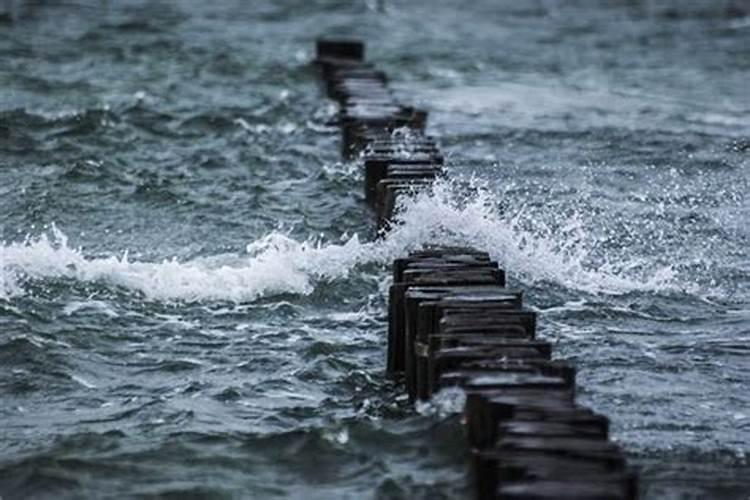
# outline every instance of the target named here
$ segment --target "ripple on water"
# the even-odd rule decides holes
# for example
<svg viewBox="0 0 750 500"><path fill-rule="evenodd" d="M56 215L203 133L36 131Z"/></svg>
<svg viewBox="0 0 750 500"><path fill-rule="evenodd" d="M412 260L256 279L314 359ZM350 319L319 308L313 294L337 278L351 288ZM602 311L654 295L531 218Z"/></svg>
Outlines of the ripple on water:
<svg viewBox="0 0 750 500"><path fill-rule="evenodd" d="M643 498L745 498L748 490L747 348L748 328L746 63L747 33L714 2L603 5L549 1L540 6L479 2L463 10L450 1L423 6L370 2L349 5L207 2L35 3L26 3L0 31L4 93L0 93L0 208L5 217L0 229L0 414L5 432L0 447L0 494L5 498L164 497L466 498L458 397L413 410L382 375L388 262L434 239L487 248L540 312L541 337L555 341L557 354L577 362L582 400L613 419L613 433L642 471ZM413 100L431 108L430 132L441 138L453 181L405 202L392 233L374 240L355 162L340 163L338 138L329 125L336 107L322 98L305 63L312 56L309 34L329 31L375 39L372 56ZM392 37L379 37L385 19Z"/></svg>

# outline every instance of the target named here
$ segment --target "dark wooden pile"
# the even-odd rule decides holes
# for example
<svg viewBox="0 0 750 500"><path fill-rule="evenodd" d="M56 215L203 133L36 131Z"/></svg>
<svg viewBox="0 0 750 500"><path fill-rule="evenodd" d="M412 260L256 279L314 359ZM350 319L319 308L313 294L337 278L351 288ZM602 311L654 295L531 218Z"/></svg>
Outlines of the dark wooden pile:
<svg viewBox="0 0 750 500"><path fill-rule="evenodd" d="M322 40L317 43L318 55L315 61L321 70L328 96L340 103L339 123L342 135L342 153L345 158L361 156L365 175L365 200L375 211L379 225L384 226L392 217L398 195L431 183L442 172L443 158L434 139L423 134L427 116L425 112L399 102L388 87L387 76L364 60L364 46L360 41Z"/></svg>
<svg viewBox="0 0 750 500"><path fill-rule="evenodd" d="M551 345L536 338L536 313L523 307L522 292L505 288L505 274L487 252L471 248L445 246L438 243L393 261L393 283L389 290L387 374L402 380L411 401L426 400L443 388L460 387L466 394L465 416L473 486L478 499L633 499L637 497L637 477L628 468L620 448L608 439L609 420L575 402L575 368L564 361L551 361ZM379 224L387 228L400 194L427 186L443 171L443 158L434 139L424 134L427 113L399 102L388 88L388 77L365 60L363 43L349 40L319 40L316 63L320 68L328 95L339 102L343 150L345 157L359 156L365 171L365 195L377 215Z"/></svg>

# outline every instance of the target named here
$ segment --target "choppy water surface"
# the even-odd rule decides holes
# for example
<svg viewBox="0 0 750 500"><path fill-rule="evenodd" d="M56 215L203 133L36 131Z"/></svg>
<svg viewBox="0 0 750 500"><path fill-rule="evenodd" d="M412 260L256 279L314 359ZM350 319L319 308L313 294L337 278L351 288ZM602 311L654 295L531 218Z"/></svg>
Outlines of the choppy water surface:
<svg viewBox="0 0 750 500"><path fill-rule="evenodd" d="M390 259L429 240L446 239L489 249L541 314L541 336L555 341L557 354L579 365L582 400L613 419L613 433L642 472L643 498L747 498L750 469L750 258L748 251L750 120L750 21L727 2L429 2L322 2L220 1L16 2L0 22L0 240L0 494L3 498L162 497L455 498L465 496L463 442L458 419L440 408L410 409L384 378L384 299ZM307 64L318 33L354 34L370 41L369 57L386 69L404 96L431 109L431 132L441 138L454 179L404 206L403 225L384 239L375 241L356 166L339 163L337 134L324 124L333 114Z"/></svg>

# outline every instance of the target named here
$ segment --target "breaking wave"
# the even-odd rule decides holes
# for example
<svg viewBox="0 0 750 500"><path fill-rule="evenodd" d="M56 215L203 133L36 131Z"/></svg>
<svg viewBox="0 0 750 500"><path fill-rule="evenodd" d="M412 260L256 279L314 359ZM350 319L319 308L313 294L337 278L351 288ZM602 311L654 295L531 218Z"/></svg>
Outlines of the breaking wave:
<svg viewBox="0 0 750 500"><path fill-rule="evenodd" d="M64 232L53 225L45 234L27 237L23 242L4 243L1 250L0 294L6 298L24 294L25 282L49 278L63 278L123 287L153 300L201 301L206 300L251 301L261 297L283 293L310 294L318 282L343 278L362 264L385 264L408 251L435 241L486 248L514 276L528 284L543 281L590 293L622 294L634 291L662 291L695 292L698 286L681 278L673 265L662 265L645 257L614 255L594 258L595 242L579 216L573 215L557 221L556 228L528 226L529 218L537 219L523 207L510 211L498 207L496 194L484 186L472 185L468 191L449 181L440 181L429 191L416 194L402 203L395 223L389 232L372 241L362 242L357 235L343 236L339 242L313 238L300 242L277 230L248 244L244 253L223 254L183 261L168 259L158 262L133 262L126 253L102 258L87 257L84 249L72 247Z"/></svg>

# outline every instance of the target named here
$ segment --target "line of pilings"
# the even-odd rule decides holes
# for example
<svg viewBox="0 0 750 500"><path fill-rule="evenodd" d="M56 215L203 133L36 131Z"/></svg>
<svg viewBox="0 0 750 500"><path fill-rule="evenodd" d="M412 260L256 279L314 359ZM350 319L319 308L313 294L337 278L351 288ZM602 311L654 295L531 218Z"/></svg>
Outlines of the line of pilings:
<svg viewBox="0 0 750 500"><path fill-rule="evenodd" d="M505 271L482 249L446 246L437 242L393 261L393 283L389 289L387 374L401 381L411 401L428 400L441 389L459 387L467 394L464 412L472 489L478 499L551 499L620 500L637 498L637 475L627 467L621 448L609 440L609 420L576 402L576 368L564 361L551 360L551 344L536 338L536 313L523 307L522 291L505 288ZM318 39L316 62L329 97L338 101L343 156L359 159L364 170L366 200L377 216L378 224L387 229L400 195L427 187L445 172L442 155L436 141L424 132L427 113L398 101L388 86L388 76L366 61L364 43L354 40Z"/></svg>

